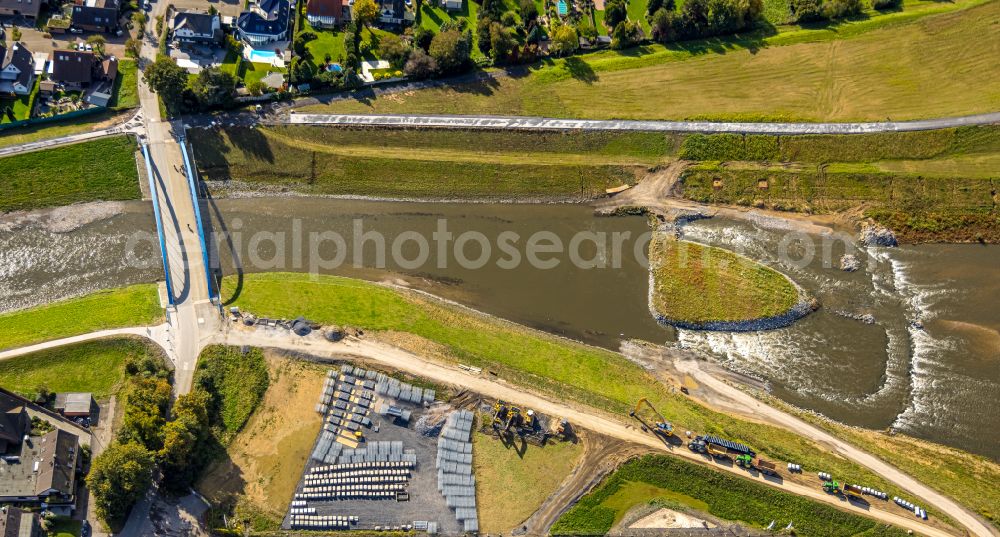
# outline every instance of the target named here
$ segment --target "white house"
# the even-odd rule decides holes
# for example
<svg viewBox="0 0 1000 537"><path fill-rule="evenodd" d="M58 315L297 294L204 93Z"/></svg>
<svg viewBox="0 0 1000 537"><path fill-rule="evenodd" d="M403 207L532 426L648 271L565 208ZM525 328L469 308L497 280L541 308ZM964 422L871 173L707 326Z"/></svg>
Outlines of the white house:
<svg viewBox="0 0 1000 537"><path fill-rule="evenodd" d="M2 59L2 68L0 68L0 93L23 95L30 94L34 80L34 60L33 55L21 42L14 42L10 50L6 50L2 43L0 43L0 59Z"/></svg>
<svg viewBox="0 0 1000 537"><path fill-rule="evenodd" d="M216 14L215 15L203 12L185 11L178 11L171 20L171 29L173 33L173 40L184 43L220 44L223 36L220 16Z"/></svg>

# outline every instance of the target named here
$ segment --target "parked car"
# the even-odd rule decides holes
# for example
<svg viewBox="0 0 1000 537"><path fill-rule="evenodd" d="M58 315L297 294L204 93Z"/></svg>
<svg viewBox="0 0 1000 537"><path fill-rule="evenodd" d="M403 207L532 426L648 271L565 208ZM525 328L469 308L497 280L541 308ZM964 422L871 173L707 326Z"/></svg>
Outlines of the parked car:
<svg viewBox="0 0 1000 537"><path fill-rule="evenodd" d="M71 33L78 34L82 34L84 31L82 29L74 27L70 27L69 30Z"/></svg>

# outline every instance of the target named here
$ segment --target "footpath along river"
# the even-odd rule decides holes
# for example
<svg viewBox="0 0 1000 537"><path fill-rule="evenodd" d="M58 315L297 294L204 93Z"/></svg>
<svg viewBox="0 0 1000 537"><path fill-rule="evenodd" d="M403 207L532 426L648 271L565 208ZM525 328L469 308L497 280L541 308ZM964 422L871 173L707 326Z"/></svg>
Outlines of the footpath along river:
<svg viewBox="0 0 1000 537"><path fill-rule="evenodd" d="M748 222L719 219L696 221L684 227L684 238L733 249L785 272L822 303L822 309L784 329L752 333L723 333L665 329L654 322L647 308L648 276L645 266L634 256L635 242L650 230L644 217L596 218L589 207L577 205L510 205L388 202L278 197L219 200L207 208L215 231L230 233L237 256L227 242L212 256L222 272L307 271L321 259L335 258L336 243L325 241L310 255L310 233L333 232L345 238L350 251L356 219L364 232L375 231L386 239L386 267L376 269L375 243L369 241L362 250L361 267L353 267L353 250L339 267L318 272L401 282L529 326L614 349L624 337L681 345L718 359L729 367L767 380L775 395L804 408L813 409L845 423L880 429L889 428L1000 459L1000 312L995 304L1000 294L1000 246L964 245L926 245L858 250L863 268L850 274L839 269L840 255L855 246L836 242L824 257L820 237L793 237L782 230ZM105 288L150 281L163 276L152 238L153 224L144 203L125 203L81 221L53 225L53 217L0 217L0 313ZM607 234L608 251L602 253L591 241L580 242L579 258L614 263L610 236L626 234L618 268L578 268L566 253L538 256L560 260L554 268L541 269L524 259L513 267L497 266L506 257L496 238L505 232L517 233L520 252L531 235L549 231L567 246L577 231ZM492 246L483 268L463 268L455 256L454 239L466 231L479 231ZM443 219L454 237L441 265L433 235ZM413 231L428 240L428 259L417 266L402 266L420 254ZM473 261L483 252L478 242L470 238L463 251ZM402 265L392 254L392 243L404 232L412 238L401 243ZM801 239L808 238L818 247L810 263L797 262L808 251ZM124 246L139 233L141 239L130 254ZM284 252L274 241L284 234Z"/></svg>

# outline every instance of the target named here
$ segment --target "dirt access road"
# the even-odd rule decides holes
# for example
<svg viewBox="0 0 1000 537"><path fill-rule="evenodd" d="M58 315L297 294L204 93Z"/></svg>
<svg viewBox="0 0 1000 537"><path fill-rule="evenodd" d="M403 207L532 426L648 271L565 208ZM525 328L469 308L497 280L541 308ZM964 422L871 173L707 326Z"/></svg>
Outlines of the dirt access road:
<svg viewBox="0 0 1000 537"><path fill-rule="evenodd" d="M651 435L595 413L551 400L499 380L472 374L453 365L440 363L382 343L354 338L332 344L316 333L306 337L294 336L285 331L258 329L248 330L236 327L213 338L214 343L239 346L243 345L290 350L323 357L347 359L355 358L393 368L441 383L459 386L492 398L515 401L549 415L565 417L575 426L660 451L667 451L676 456L701 464L708 464L717 470L724 471L827 504L931 537L945 537L953 534L915 519L874 508L864 509L827 494L817 487L809 487L786 480L782 482L748 474L737 466L727 466L709 463L703 456L684 449L666 445ZM951 500L933 491L889 465L820 431L819 437L811 437L809 428L803 428L800 433L819 442L839 444L840 451L919 496L967 528L972 534L984 537L995 535L979 519ZM752 398L747 404L764 405Z"/></svg>

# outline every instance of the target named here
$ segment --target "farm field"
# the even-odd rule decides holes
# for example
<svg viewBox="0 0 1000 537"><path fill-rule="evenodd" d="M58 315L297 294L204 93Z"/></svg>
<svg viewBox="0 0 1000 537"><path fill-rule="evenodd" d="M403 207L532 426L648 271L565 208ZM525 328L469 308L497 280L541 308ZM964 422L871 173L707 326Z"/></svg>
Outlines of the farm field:
<svg viewBox="0 0 1000 537"><path fill-rule="evenodd" d="M237 280L231 276L223 281L222 301L258 315L289 318L300 315L324 324L335 324L365 328L367 335L420 353L433 348L435 356L495 371L501 379L547 393L561 393L563 398L621 416L641 397L646 397L680 430L703 431L748 443L775 460L800 460L807 472L822 468L850 482L863 482L894 494L903 493L882 479L838 457L827 456L819 447L784 429L749 422L710 410L687 398L671 393L649 374L619 354L571 342L501 320L485 316L417 294L384 288L375 284L345 278L285 273L245 274L238 296L233 297ZM948 465L966 463L968 457L973 457L981 471L968 476L927 468L920 458L904 448L903 435L884 436L884 442L901 446L886 457L902 469L920 468L927 482L981 512L989 512L991 499L976 491L990 489L992 480L1000 477L1000 466L982 457L949 455L946 449L940 456Z"/></svg>
<svg viewBox="0 0 1000 537"><path fill-rule="evenodd" d="M163 352L152 344L140 339L126 338L117 338L81 343L55 349L46 350L6 360L0 361L0 383L4 388L31 397L42 385L53 392L91 392L96 399L103 399L118 391L125 377L124 365L128 358L154 357Z"/></svg>
<svg viewBox="0 0 1000 537"><path fill-rule="evenodd" d="M603 535L634 506L653 501L668 507L677 506L705 511L727 520L739 521L757 528L765 528L773 519L783 525L794 520L795 535L825 537L864 535L895 536L907 535L905 531L768 487L670 457L650 455L626 463L561 517L552 528L552 535Z"/></svg>
<svg viewBox="0 0 1000 537"><path fill-rule="evenodd" d="M30 309L0 314L0 350L25 346L49 340L77 335L100 330L132 326L146 326L158 324L163 321L163 310L159 304L158 292L156 284L144 284L99 292Z"/></svg>
<svg viewBox="0 0 1000 537"><path fill-rule="evenodd" d="M141 195L135 158L136 144L130 137L121 136L95 140L58 148L21 154L2 158L0 164L4 171L4 180L0 185L0 213L64 205L85 201L138 199Z"/></svg>
<svg viewBox="0 0 1000 537"><path fill-rule="evenodd" d="M670 322L698 325L713 322L737 322L774 317L784 314L793 308L799 300L797 288L781 273L727 250L676 239L667 233L656 233L650 244L650 259L653 275L652 308Z"/></svg>
<svg viewBox="0 0 1000 537"><path fill-rule="evenodd" d="M518 453L519 445L506 445L498 439L475 431L473 435L474 455L474 471L477 481L477 499L481 531L493 534L506 534L527 519L559 485L581 459L583 449L582 445L569 442L554 442L542 447L528 444L523 453Z"/></svg>
<svg viewBox="0 0 1000 537"><path fill-rule="evenodd" d="M347 113L436 113L530 115L585 118L794 120L829 121L907 119L979 113L998 109L1000 94L982 79L997 77L998 64L987 59L1000 53L1000 34L992 30L992 22L1000 13L1000 3L967 0L949 4L911 2L903 10L821 28L782 27L776 35L681 43L668 48L652 45L621 52L604 52L552 62L522 77L504 77L493 81L423 90L363 102L349 99L307 107L303 111ZM971 40L979 44L974 50L966 46Z"/></svg>

